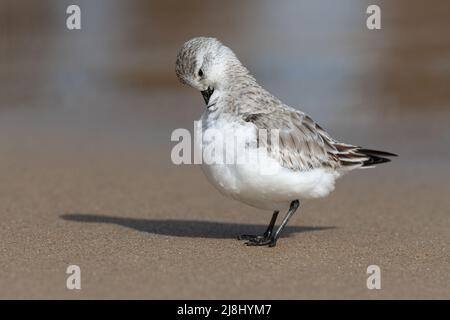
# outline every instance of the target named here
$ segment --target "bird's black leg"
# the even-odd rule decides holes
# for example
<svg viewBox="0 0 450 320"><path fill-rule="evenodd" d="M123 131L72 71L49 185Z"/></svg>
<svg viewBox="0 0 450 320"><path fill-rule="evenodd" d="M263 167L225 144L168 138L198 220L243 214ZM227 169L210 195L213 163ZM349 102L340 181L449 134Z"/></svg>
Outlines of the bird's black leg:
<svg viewBox="0 0 450 320"><path fill-rule="evenodd" d="M268 245L269 247L273 247L277 244L276 243L279 238L282 231L283 231L289 220L299 207L300 203L298 200L296 200L291 202L290 207L285 217L275 233L275 234L271 235L266 238L260 238L248 239L249 241L245 244L252 246L257 246Z"/></svg>
<svg viewBox="0 0 450 320"><path fill-rule="evenodd" d="M300 204L299 200L295 200L291 202L288 212L282 222L282 223L279 227L274 235L273 234L272 241L268 244L270 247L274 247L282 232L287 224L289 220L300 206Z"/></svg>
<svg viewBox="0 0 450 320"><path fill-rule="evenodd" d="M279 213L279 211L274 211L270 222L266 230L263 235L246 235L248 234L240 235L238 238L238 240L257 240L255 239L265 240L270 238L273 232L273 229Z"/></svg>

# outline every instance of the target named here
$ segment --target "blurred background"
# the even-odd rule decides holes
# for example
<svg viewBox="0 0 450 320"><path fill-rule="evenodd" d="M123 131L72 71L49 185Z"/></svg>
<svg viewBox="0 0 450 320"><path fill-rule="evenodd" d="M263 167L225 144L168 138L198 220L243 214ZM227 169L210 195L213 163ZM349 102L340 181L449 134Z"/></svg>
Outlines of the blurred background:
<svg viewBox="0 0 450 320"><path fill-rule="evenodd" d="M448 17L450 6L446 1L435 1L424 7L409 1L377 2L382 8L382 29L371 31L366 28L366 8L372 2L346 0L338 3L334 1L263 1L227 2L188 1L181 4L176 1L76 1L82 9L82 31L69 31L65 26L67 1L2 1L0 14L1 26L1 130L17 130L17 134L33 139L44 138L40 134L57 135L68 134L72 138L96 146L113 143L128 145L134 141L151 147L157 143L167 146L172 129L180 127L189 128L202 112L201 98L198 93L179 84L174 74L174 61L178 50L184 41L198 35L215 36L231 47L262 84L287 103L306 111L331 131L340 134L340 122L350 120L349 125L377 123L381 120L406 123L419 117L423 119L423 126L408 129L422 137L431 133L437 125L433 120L443 119L450 108L450 23Z"/></svg>
<svg viewBox="0 0 450 320"><path fill-rule="evenodd" d="M197 246L209 240L213 249L217 241L239 233L238 224L206 225L184 221L234 221L248 224L258 222L253 228L262 228L269 216L259 215L232 216L229 212L258 211L227 201L207 184L198 169L192 166L173 166L170 161L171 133L176 128L192 129L204 108L200 93L177 82L174 69L177 51L186 40L196 36L213 36L232 48L261 84L286 103L308 113L335 137L347 142L401 154L393 163L370 172L359 173L342 186L344 203L337 200L307 206L308 210L341 213L295 220L297 224L341 226L356 220L349 193L362 200L362 206L369 204L386 211L389 205L395 205L397 215L386 215L387 224L406 229L396 239L423 234L423 239L402 258L434 251L434 263L444 269L448 245L449 209L448 194L450 178L450 1L362 1L356 0L284 1L223 1L65 0L25 1L2 0L0 4L0 215L2 222L0 228L0 297L71 297L63 287L65 272L58 273L67 263L75 261L91 266L89 277L96 286L88 287L82 296L211 297L236 297L254 291L232 289L257 283L252 277L240 279L229 289L222 280L228 275L201 279L206 285L198 285L199 278L189 278L186 290L174 289L157 271L168 273L167 277L180 280L179 254L189 254L192 269L210 271L208 264L195 264L190 245L173 253L167 241L193 240ZM153 273L140 274L141 279L150 279L160 287L155 291L116 274L113 282L105 279L111 264L120 265L116 271L121 275L143 270L144 256L156 258L144 264L153 266ZM82 30L69 31L66 27L66 9L71 3L81 6ZM382 30L368 30L366 8L370 3L381 6ZM439 271L426 293L448 296L448 281ZM320 291L310 283L316 295L328 297L338 288L346 297L355 297L362 292L337 286ZM276 297L309 297L308 292L291 289ZM415 290L398 289L393 296L416 292L421 297L423 282ZM384 197L365 197L363 190L385 191ZM179 224L151 224L165 219L178 219ZM383 224L376 214L369 214L375 221L371 226ZM360 212L361 224L372 219ZM419 270L435 267L421 264ZM230 241L230 248L242 247ZM380 248L382 257L390 256ZM430 245L429 235L436 237ZM190 233L182 228L197 230Z"/></svg>

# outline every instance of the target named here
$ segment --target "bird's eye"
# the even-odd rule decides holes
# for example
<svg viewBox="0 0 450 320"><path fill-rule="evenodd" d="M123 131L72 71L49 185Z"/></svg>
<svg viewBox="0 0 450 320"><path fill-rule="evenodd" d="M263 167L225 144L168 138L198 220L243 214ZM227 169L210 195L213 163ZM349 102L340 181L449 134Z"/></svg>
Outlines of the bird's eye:
<svg viewBox="0 0 450 320"><path fill-rule="evenodd" d="M198 74L198 76L202 77L203 76L203 72L202 69L199 69Z"/></svg>

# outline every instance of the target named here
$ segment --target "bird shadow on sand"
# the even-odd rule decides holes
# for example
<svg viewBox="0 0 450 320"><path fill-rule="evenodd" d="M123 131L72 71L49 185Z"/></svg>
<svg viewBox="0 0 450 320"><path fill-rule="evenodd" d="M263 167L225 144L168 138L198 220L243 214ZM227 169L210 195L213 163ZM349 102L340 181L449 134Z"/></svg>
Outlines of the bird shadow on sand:
<svg viewBox="0 0 450 320"><path fill-rule="evenodd" d="M59 216L64 220L82 223L114 224L147 233L180 237L203 238L221 239L234 238L241 234L261 234L266 230L266 225L246 224L222 222L202 221L195 220L165 219L160 220L129 218L103 215L74 213L75 214L66 214ZM289 226L288 224L283 232L284 237L294 233L298 233L334 229L334 226L312 227L314 226Z"/></svg>

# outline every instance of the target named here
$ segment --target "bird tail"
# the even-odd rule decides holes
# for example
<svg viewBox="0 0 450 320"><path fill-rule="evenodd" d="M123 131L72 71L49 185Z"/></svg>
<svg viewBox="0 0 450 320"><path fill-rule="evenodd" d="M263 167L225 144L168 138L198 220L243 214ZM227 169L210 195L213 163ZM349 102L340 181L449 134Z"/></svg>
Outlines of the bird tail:
<svg viewBox="0 0 450 320"><path fill-rule="evenodd" d="M341 164L343 169L348 169L350 170L358 168L369 168L373 167L378 164L385 163L391 161L390 157L394 157L398 155L392 153L381 151L362 148L360 147L342 143L336 143L335 146L337 150L337 156Z"/></svg>
<svg viewBox="0 0 450 320"><path fill-rule="evenodd" d="M369 168L379 164L389 162L391 161L390 157L395 157L399 155L393 153L382 151L368 149L360 148L359 148L355 150L355 151L360 154L364 155L368 158L362 162L362 168Z"/></svg>

